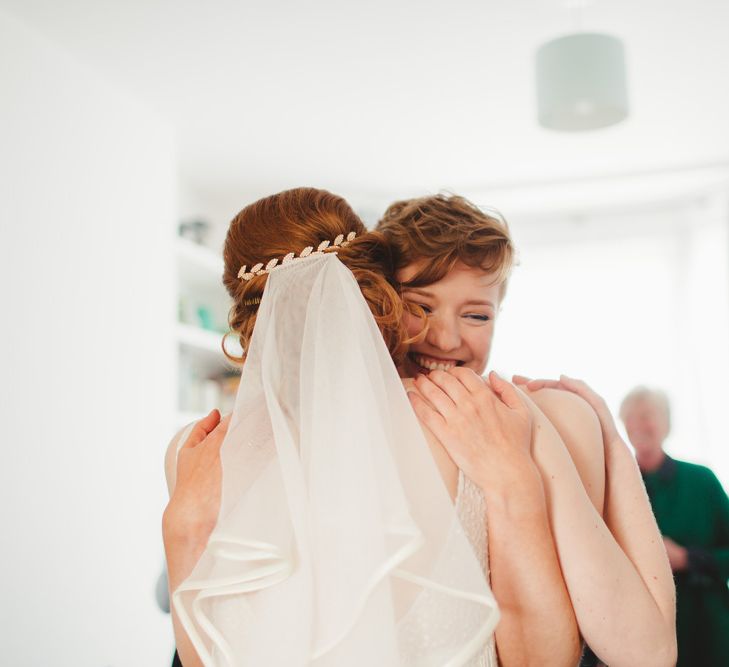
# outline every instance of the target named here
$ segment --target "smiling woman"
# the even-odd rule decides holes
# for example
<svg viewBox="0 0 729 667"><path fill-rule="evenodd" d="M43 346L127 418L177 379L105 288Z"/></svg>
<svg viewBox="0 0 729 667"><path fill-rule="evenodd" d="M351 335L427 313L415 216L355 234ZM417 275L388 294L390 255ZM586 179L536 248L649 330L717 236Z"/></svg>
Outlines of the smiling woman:
<svg viewBox="0 0 729 667"><path fill-rule="evenodd" d="M611 665L667 665L675 663L674 601L671 574L635 462L622 441L614 437L614 423L598 397L582 384L576 396L548 390L510 395L513 388L492 372L485 383L504 403L490 401L478 384L489 359L497 314L504 296L515 253L506 223L456 196L441 195L393 203L377 226L391 245L402 296L412 311L425 316L427 322L405 312L408 332L415 340L399 369L400 376L417 378L409 386L412 405L429 434L431 447L446 480L463 475L475 483L484 500L479 521L488 526L487 550L493 590L504 612L495 636L501 664L523 660L525 648L546 647L552 664L570 664L571 622L603 661ZM504 418L504 405L523 418L529 447L522 449L523 433ZM623 609L628 598L632 602L629 612Z"/></svg>
<svg viewBox="0 0 729 667"><path fill-rule="evenodd" d="M478 373L485 367L490 353L495 318L498 310L502 290L501 285L495 282L493 276L476 267L469 267L459 260L444 278L429 286L420 288L406 286L412 278L422 271L423 262L417 262L396 273L397 280L403 285L403 299L421 308L427 319L427 330L424 338L411 346L400 372L406 377L411 377L419 373L437 369L446 370L457 366L469 368ZM406 323L410 336L417 337L423 327L423 320L406 311Z"/></svg>
<svg viewBox="0 0 729 667"><path fill-rule="evenodd" d="M454 366L464 366L480 374L486 366L490 351L495 317L506 291L509 274L515 261L515 252L506 223L494 213L485 213L462 197L437 195L429 197L394 203L388 208L378 226L391 245L396 269L395 276L401 287L403 297L427 318L427 330L418 343L413 344L405 362L400 369L402 376L409 377L435 369L446 370ZM423 328L422 319L407 314L407 326L411 336L416 336Z"/></svg>

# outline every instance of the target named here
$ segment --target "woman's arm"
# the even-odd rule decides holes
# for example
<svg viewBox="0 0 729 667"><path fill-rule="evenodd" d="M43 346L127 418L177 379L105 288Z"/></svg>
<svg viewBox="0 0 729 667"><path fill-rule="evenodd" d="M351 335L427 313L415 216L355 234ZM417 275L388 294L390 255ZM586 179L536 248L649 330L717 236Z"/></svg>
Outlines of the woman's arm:
<svg viewBox="0 0 729 667"><path fill-rule="evenodd" d="M572 667L579 661L580 639L575 616L562 574L549 524L545 494L536 468L530 461L516 481L507 488L493 488L486 498L490 564L492 589L502 611L502 620L496 629L497 648L501 665L564 665Z"/></svg>
<svg viewBox="0 0 729 667"><path fill-rule="evenodd" d="M221 420L219 411L215 410L196 424L178 454L177 443L184 430L179 432L171 441L165 456L165 469L170 498L163 515L162 525L170 595L189 576L203 552L216 521L220 503L221 477L219 451L228 426L229 418ZM180 623L173 604L171 611L176 646L183 667L202 667L202 662Z"/></svg>
<svg viewBox="0 0 729 667"><path fill-rule="evenodd" d="M538 471L529 454L532 426L529 412L511 385L492 374L491 381L496 392L472 371L461 368L446 372L435 370L415 383L427 402L415 393L410 393L413 406L421 421L438 439L464 473L484 490L487 512L491 584L503 616L496 630L497 648L501 665L527 665L574 666L578 661L580 645L574 613L560 569L548 521L546 500Z"/></svg>
<svg viewBox="0 0 729 667"><path fill-rule="evenodd" d="M589 498L598 513L602 516L604 512L606 485L605 458L600 423L594 411L586 401L575 394L555 389L546 388L536 392L526 392L528 396L554 426L567 449Z"/></svg>
<svg viewBox="0 0 729 667"><path fill-rule="evenodd" d="M587 494L563 441L554 424L531 400L539 432L533 453L545 483L553 531L563 570L583 636L597 655L612 667L643 665L667 666L675 664L676 657L674 585L669 565L636 463L615 430L610 415L596 409L604 442L606 488L603 521ZM554 394L541 401L563 428L569 430L563 414L558 418L556 413L575 403L570 396L566 401L555 400Z"/></svg>

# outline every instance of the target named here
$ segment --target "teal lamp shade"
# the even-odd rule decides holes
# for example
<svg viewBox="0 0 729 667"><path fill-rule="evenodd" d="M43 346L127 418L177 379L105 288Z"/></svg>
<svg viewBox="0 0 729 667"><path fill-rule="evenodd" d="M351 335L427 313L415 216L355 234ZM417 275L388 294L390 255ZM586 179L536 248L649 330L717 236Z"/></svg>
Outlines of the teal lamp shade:
<svg viewBox="0 0 729 667"><path fill-rule="evenodd" d="M609 35L592 33L578 33L555 39L542 45L536 53L536 74L539 123L546 128L563 131L583 131L611 126L625 119L628 114L628 102L624 46L620 40Z"/></svg>

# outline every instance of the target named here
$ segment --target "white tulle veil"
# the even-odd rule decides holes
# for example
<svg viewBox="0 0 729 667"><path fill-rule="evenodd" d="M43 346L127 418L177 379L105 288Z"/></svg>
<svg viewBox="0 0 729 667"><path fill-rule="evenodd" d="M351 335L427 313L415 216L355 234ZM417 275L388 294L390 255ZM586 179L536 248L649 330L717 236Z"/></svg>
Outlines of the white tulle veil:
<svg viewBox="0 0 729 667"><path fill-rule="evenodd" d="M332 254L319 254L271 270L264 292L227 435L222 446L223 488L219 518L202 557L191 574L174 593L172 604L205 666L329 666L462 665L482 652L498 620L497 606L474 553L462 529L383 340L352 273Z"/></svg>

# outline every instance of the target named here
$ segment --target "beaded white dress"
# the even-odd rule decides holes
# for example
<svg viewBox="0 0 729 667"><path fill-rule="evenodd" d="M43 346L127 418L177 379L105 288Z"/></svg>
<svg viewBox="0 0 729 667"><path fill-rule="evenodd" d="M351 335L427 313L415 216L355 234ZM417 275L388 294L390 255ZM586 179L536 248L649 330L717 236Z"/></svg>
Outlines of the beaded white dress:
<svg viewBox="0 0 729 667"><path fill-rule="evenodd" d="M488 558L488 547L486 513L486 507L483 493L480 488L459 470L458 487L456 502L456 512L464 530L476 554L487 580L490 584L490 576ZM484 652L467 663L467 667L498 667L498 662L495 647L494 635L492 634Z"/></svg>

